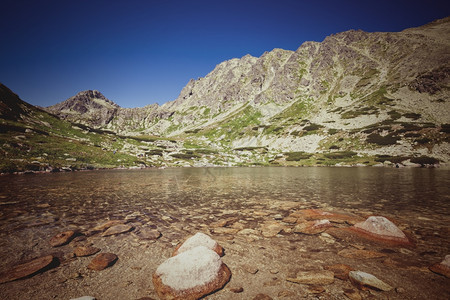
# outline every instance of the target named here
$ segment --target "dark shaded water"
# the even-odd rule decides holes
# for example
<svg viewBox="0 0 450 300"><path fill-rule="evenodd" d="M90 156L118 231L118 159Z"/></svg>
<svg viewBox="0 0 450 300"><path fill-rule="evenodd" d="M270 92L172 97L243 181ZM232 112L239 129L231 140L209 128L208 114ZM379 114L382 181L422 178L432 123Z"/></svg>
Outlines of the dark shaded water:
<svg viewBox="0 0 450 300"><path fill-rule="evenodd" d="M305 208L317 207L379 213L446 220L450 212L450 171L438 169L346 168L177 168L179 169L113 170L0 177L0 228L4 234L22 227L43 226L91 225L99 220L121 218L144 218L148 221L158 220L165 216L173 219L206 218L262 207L269 207L273 201L292 201L301 202ZM276 210L276 205L270 207Z"/></svg>

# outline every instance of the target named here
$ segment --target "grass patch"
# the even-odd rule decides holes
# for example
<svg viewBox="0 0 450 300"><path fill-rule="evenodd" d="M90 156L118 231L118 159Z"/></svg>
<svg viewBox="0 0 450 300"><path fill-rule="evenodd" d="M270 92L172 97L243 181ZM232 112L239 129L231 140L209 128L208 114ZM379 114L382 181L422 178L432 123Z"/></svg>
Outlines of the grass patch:
<svg viewBox="0 0 450 300"><path fill-rule="evenodd" d="M304 152L287 152L283 154L286 156L286 161L296 161L305 160L310 158L314 155L313 154Z"/></svg>

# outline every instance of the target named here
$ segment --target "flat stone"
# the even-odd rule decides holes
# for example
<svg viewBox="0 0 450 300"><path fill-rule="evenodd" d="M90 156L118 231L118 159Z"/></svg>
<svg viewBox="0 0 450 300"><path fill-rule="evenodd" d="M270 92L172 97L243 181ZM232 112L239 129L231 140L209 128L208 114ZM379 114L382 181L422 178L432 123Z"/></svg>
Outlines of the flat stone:
<svg viewBox="0 0 450 300"><path fill-rule="evenodd" d="M50 240L50 244L52 247L56 247L64 245L70 242L75 236L75 231L69 230L71 231L67 231L59 233L51 238Z"/></svg>
<svg viewBox="0 0 450 300"><path fill-rule="evenodd" d="M223 256L223 248L214 240L209 236L203 233L199 232L185 240L183 243L176 247L172 255L173 256L174 256L183 252L190 250L199 246L203 246L215 252L220 256Z"/></svg>
<svg viewBox="0 0 450 300"><path fill-rule="evenodd" d="M364 219L356 215L350 213L344 212L346 213L340 212L331 212L325 211L318 209L306 209L302 210L299 210L289 216L303 218L307 220L322 220L326 219L334 223L342 223L355 224L364 220Z"/></svg>
<svg viewBox="0 0 450 300"><path fill-rule="evenodd" d="M325 285L330 284L334 282L334 274L332 271L326 270L321 270L319 271L301 271L297 273L295 278L286 278L286 280L291 282L304 284L319 285Z"/></svg>
<svg viewBox="0 0 450 300"><path fill-rule="evenodd" d="M251 274L255 274L260 270L254 266L250 265L246 265L248 264L244 265L243 264L242 269L246 272Z"/></svg>
<svg viewBox="0 0 450 300"><path fill-rule="evenodd" d="M388 256L386 254L374 251L357 249L352 248L348 248L342 250L338 252L338 255L347 258L368 259L384 257Z"/></svg>
<svg viewBox="0 0 450 300"><path fill-rule="evenodd" d="M222 288L229 280L231 276L230 270L222 261L219 255L214 251L204 246L198 246L182 252L168 259L159 266L153 275L153 283L156 291L161 299L198 299L217 290Z"/></svg>
<svg viewBox="0 0 450 300"><path fill-rule="evenodd" d="M318 234L323 232L328 228L333 226L330 222L329 220L323 219L322 220L306 221L302 223L298 224L293 228L293 232L296 233L301 233L305 234L312 235Z"/></svg>
<svg viewBox="0 0 450 300"><path fill-rule="evenodd" d="M105 237L108 236L115 235L128 232L132 230L133 228L133 226L125 224L118 224L120 225L115 225L107 229L107 230L101 235Z"/></svg>
<svg viewBox="0 0 450 300"><path fill-rule="evenodd" d="M350 299L351 300L362 300L362 298L360 294L357 290L351 289L344 289L344 295Z"/></svg>
<svg viewBox="0 0 450 300"><path fill-rule="evenodd" d="M145 228L140 228L135 234L139 239L146 240L155 240L161 237L161 232L160 232L156 229L149 228L147 227L143 227Z"/></svg>
<svg viewBox="0 0 450 300"><path fill-rule="evenodd" d="M446 255L443 261L440 263L435 264L429 267L429 269L433 272L444 276L448 278L450 278L450 255Z"/></svg>
<svg viewBox="0 0 450 300"><path fill-rule="evenodd" d="M116 254L110 253L101 253L94 257L94 258L90 263L88 266L88 269L95 270L97 271L102 270L111 266L116 262L118 258Z"/></svg>
<svg viewBox="0 0 450 300"><path fill-rule="evenodd" d="M224 219L211 223L210 226L210 227L214 228L221 227L226 227L231 225L237 221L238 219L235 217L232 217Z"/></svg>
<svg viewBox="0 0 450 300"><path fill-rule="evenodd" d="M120 220L110 220L106 222L99 225L95 227L90 230L92 232L101 232L113 226L121 224L125 224L126 221Z"/></svg>
<svg viewBox="0 0 450 300"><path fill-rule="evenodd" d="M378 279L378 278L371 274L360 271L350 271L349 274L350 281L355 284L358 288L362 289L363 287L367 287L372 288L383 291L390 291L394 288L393 287Z"/></svg>
<svg viewBox="0 0 450 300"><path fill-rule="evenodd" d="M332 271L334 273L334 277L343 280L348 280L349 278L349 272L354 270L354 269L347 265L343 264L335 264L333 265L325 266L325 269L328 270Z"/></svg>
<svg viewBox="0 0 450 300"><path fill-rule="evenodd" d="M74 254L78 257L79 257L89 256L97 253L101 250L100 249L92 246L79 246L74 250Z"/></svg>
<svg viewBox="0 0 450 300"><path fill-rule="evenodd" d="M12 281L26 277L31 276L41 271L47 267L53 262L54 258L52 255L42 257L38 258L26 263L20 264L11 268L11 269L4 272L0 274L0 283L3 283Z"/></svg>
<svg viewBox="0 0 450 300"><path fill-rule="evenodd" d="M91 296L83 296L81 297L69 299L72 300L96 300L96 298Z"/></svg>
<svg viewBox="0 0 450 300"><path fill-rule="evenodd" d="M269 222L262 224L261 229L261 234L265 237L267 238L276 236L278 234L284 229L287 227L275 221L273 222Z"/></svg>

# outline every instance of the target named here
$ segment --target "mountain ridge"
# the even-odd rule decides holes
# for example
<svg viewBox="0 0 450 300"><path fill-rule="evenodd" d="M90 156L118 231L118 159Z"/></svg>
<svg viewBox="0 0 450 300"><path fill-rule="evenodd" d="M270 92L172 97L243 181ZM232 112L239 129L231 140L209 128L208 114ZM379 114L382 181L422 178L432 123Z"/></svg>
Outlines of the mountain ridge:
<svg viewBox="0 0 450 300"><path fill-rule="evenodd" d="M127 157L128 164L164 166L183 165L233 166L240 165L380 165L387 164L420 165L450 162L450 52L450 17L421 26L397 32L366 32L359 30L351 30L327 36L322 42L305 42L294 51L275 48L256 58L250 55L221 62L204 77L189 81L175 100L160 105L154 104L139 108L122 108L96 91L84 91L60 103L45 109L62 120L68 121L70 125L34 111L27 121L32 128L62 136L54 127L63 128L70 138L108 152L108 164L123 163L109 157L110 153L120 152L140 158L137 160ZM32 119L40 115L54 126L41 126L42 120ZM6 136L7 144L14 148L16 144ZM93 153L98 153L98 149L89 149Z"/></svg>

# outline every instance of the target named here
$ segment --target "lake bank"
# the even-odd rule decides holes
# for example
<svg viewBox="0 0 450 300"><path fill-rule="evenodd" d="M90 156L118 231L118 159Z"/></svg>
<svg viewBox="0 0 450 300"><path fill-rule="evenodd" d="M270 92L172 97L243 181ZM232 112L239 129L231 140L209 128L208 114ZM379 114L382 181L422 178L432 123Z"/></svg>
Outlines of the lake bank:
<svg viewBox="0 0 450 300"><path fill-rule="evenodd" d="M67 299L88 295L101 299L119 298L136 299L143 297L157 298L150 276L162 262L169 257L177 244L196 232L208 233L226 250L223 259L232 272L232 280L221 290L206 298L211 299L252 299L261 292L273 298L297 299L301 298L344 299L352 294L371 299L441 298L449 295L448 279L429 271L429 266L442 260L449 250L448 231L448 171L439 169L339 168L223 168L219 169L171 168L163 170L122 170L62 173L36 176L3 177L0 196L3 203L1 213L1 243L2 271L20 262L52 253L59 261L59 266L30 278L1 284L0 291L10 299L47 299L53 297ZM332 226L319 234L294 233L294 228L304 221L292 220L292 215L308 209L319 209L329 212L343 212L365 218L371 215L382 215L392 220L414 240L416 247L396 247L354 237L336 234L333 230L352 226L347 223L331 222ZM316 274L335 264L345 264L355 269L370 273L394 287L393 291L359 290L350 281L335 278L332 283L311 285L294 283L287 280L300 272L312 272ZM93 257L77 257L73 255L75 248L89 244L119 257L113 266L101 271L91 271L87 267ZM133 227L131 231L109 236L92 232L93 228L109 220L119 220ZM51 247L49 242L53 236L67 230L73 230L81 233L69 243L60 247ZM381 256L372 258L342 255L350 249L371 251ZM161 233L160 237L151 239L142 234L154 229Z"/></svg>

